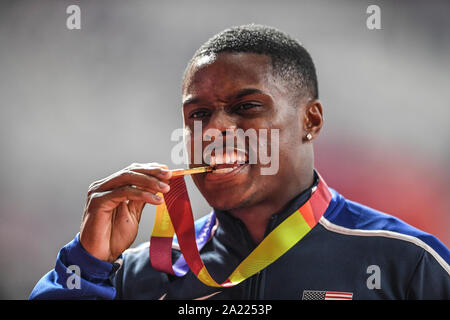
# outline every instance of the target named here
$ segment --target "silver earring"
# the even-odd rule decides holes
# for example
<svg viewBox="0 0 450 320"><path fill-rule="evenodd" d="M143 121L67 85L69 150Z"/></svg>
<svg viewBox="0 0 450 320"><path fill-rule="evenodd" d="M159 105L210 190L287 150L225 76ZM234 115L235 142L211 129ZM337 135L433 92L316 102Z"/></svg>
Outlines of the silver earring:
<svg viewBox="0 0 450 320"><path fill-rule="evenodd" d="M306 136L306 138L309 142L312 138L312 137L311 133L308 133Z"/></svg>

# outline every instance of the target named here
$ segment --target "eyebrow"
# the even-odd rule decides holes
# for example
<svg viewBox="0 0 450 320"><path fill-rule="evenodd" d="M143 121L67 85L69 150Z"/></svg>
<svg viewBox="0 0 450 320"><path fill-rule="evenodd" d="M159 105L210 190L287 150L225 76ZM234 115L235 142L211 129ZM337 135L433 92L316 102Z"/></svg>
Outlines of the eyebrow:
<svg viewBox="0 0 450 320"><path fill-rule="evenodd" d="M245 88L227 98L232 99L239 99L245 96L253 94L264 94L264 92L259 89L255 88ZM201 101L202 100L198 97L193 96L188 98L182 103L184 107L190 104L195 104Z"/></svg>
<svg viewBox="0 0 450 320"><path fill-rule="evenodd" d="M238 99L248 95L255 94L264 94L264 92L259 89L253 88L247 88L240 91L236 94L234 95L234 99Z"/></svg>
<svg viewBox="0 0 450 320"><path fill-rule="evenodd" d="M190 104L195 104L199 102L201 100L197 97L192 97L192 96L188 98L182 103L183 107L185 107Z"/></svg>

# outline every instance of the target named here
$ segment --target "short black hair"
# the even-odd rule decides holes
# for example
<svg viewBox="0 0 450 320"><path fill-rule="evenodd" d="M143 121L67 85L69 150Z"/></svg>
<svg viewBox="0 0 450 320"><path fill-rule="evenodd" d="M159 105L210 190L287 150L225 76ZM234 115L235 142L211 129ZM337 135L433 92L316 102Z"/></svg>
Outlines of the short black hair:
<svg viewBox="0 0 450 320"><path fill-rule="evenodd" d="M234 53L241 53L239 52L262 54L270 57L272 64L272 72L294 86L297 96L308 96L309 98L318 99L318 85L315 67L312 59L310 55L300 42L287 34L275 28L267 26L255 24L248 24L227 29L215 35L202 45L196 52L188 64L185 74L193 62L202 56L215 55L226 52Z"/></svg>

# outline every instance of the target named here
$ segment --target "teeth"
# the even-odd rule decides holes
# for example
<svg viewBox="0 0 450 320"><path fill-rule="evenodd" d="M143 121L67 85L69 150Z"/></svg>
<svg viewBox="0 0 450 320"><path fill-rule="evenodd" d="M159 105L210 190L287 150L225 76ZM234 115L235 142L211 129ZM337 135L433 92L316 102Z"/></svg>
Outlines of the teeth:
<svg viewBox="0 0 450 320"><path fill-rule="evenodd" d="M246 159L246 157L244 153L242 152L238 152L237 154L236 152L236 157L237 163L241 164L244 163L245 163Z"/></svg>
<svg viewBox="0 0 450 320"><path fill-rule="evenodd" d="M221 169L217 169L213 171L212 170L212 174L225 174L230 172L234 170L236 168L223 168Z"/></svg>
<svg viewBox="0 0 450 320"><path fill-rule="evenodd" d="M227 164L232 163L231 156L231 155L227 153L226 155L225 153L225 163Z"/></svg>
<svg viewBox="0 0 450 320"><path fill-rule="evenodd" d="M235 163L242 164L246 162L246 156L245 152L239 150L231 152L228 152L223 154L211 155L210 162L210 166L214 166L217 164L233 164Z"/></svg>

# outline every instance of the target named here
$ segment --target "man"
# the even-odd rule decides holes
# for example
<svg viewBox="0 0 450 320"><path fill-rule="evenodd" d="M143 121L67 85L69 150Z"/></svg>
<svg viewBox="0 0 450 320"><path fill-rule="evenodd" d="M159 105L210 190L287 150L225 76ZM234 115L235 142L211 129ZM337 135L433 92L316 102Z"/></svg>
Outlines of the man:
<svg viewBox="0 0 450 320"><path fill-rule="evenodd" d="M348 200L327 186L315 169L312 142L319 134L323 124L323 107L319 101L315 67L309 54L297 41L276 29L257 25L247 25L226 30L207 41L195 54L186 69L182 89L184 124L188 133L193 134L195 121L200 121L203 130L216 129L225 136L236 130L264 129L278 132L279 168L275 174L261 174L262 163L244 163L220 172L192 175L194 182L205 198L214 209L215 225L201 251L201 257L208 271L218 283L222 283L246 258L272 235L290 223L294 213L299 212L310 227L284 252L278 254L278 246L273 250L278 256L259 269L254 265L253 273L237 285L218 288L204 285L191 270L181 278L158 270L150 263L148 244L127 250L136 238L141 212L146 203L160 205L164 200L155 193L169 193L172 174L165 165L153 164L134 164L90 186L80 232L73 241L61 249L55 267L38 282L30 297L34 299L82 298L121 299L193 299L200 298L225 299L450 299L450 252L437 238L412 227L393 217ZM68 285L74 265L79 267L81 277L78 287ZM236 158L236 150L226 150L224 154L212 154L216 162L219 157ZM211 215L196 221L196 230L202 228ZM313 197L322 197L322 207L316 210ZM174 260L181 256L175 244L172 253ZM309 218L304 215L309 205L312 213Z"/></svg>

